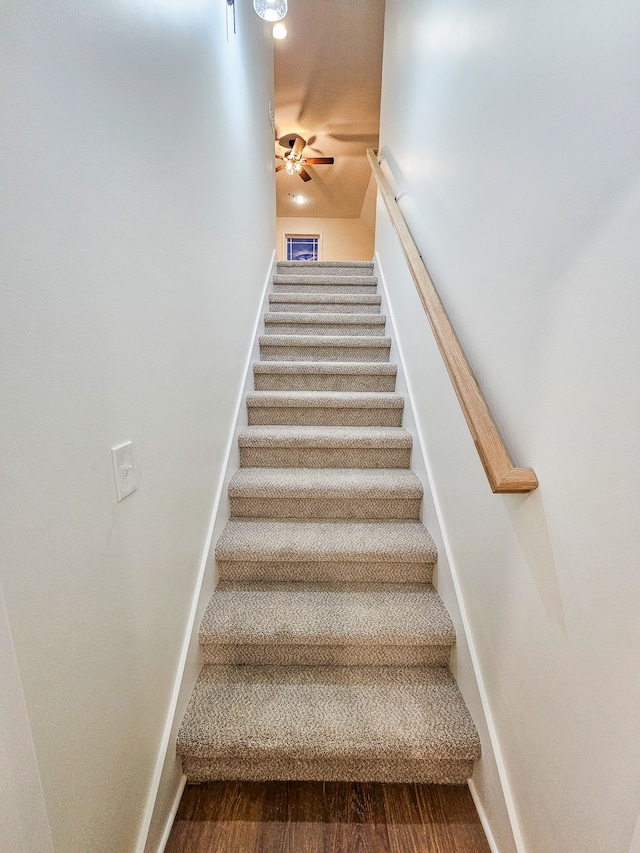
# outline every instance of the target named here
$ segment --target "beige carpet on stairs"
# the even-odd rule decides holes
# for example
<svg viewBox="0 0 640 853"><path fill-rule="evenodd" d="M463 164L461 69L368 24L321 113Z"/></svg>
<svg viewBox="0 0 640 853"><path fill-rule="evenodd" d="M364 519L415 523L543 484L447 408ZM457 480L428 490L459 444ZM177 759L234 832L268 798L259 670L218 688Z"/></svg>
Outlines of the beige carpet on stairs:
<svg viewBox="0 0 640 853"><path fill-rule="evenodd" d="M254 391L247 396L248 425L239 436L241 466L229 483L230 518L215 547L218 583L199 629L204 664L180 728L177 747L188 781L284 779L464 783L481 752L477 732L447 664L455 638L452 622L431 582L437 555L434 543L420 520L423 485L410 469L412 438L401 426L405 401L395 390L397 367L389 363L390 345L372 264L351 262L280 262L275 276L263 333L259 337L260 361L254 365Z"/></svg>

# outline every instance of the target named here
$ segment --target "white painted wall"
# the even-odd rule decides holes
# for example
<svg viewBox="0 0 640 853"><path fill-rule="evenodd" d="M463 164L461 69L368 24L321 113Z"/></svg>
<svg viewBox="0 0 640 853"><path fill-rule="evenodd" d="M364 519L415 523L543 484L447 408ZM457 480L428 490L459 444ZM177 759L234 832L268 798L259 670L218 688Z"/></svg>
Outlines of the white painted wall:
<svg viewBox="0 0 640 853"><path fill-rule="evenodd" d="M278 217L276 221L276 243L278 260L284 260L286 256L285 234L321 234L321 261L337 260L372 261L374 247L374 232L359 218Z"/></svg>
<svg viewBox="0 0 640 853"><path fill-rule="evenodd" d="M53 847L25 700L2 590L0 585L0 683L2 687L2 700L0 704L0 849L6 853L53 853Z"/></svg>
<svg viewBox="0 0 640 853"><path fill-rule="evenodd" d="M394 307L398 297L397 272L389 282L376 252L374 271L379 280L382 297L382 312L387 318L387 332L391 337L390 361L398 365L396 391L404 395L406 401L403 418L403 427L411 433L414 440L410 466L425 486L421 520L429 531L437 547L438 555L433 581L454 625L456 637L449 665L464 695L465 701L475 723L482 745L482 755L475 765L472 779L469 786L488 840L493 853L515 853L516 848L500 778L499 764L500 756L494 749L490 728L491 717L485 711L486 702L475 674L475 648L471 647L468 638L468 620L458 592L459 581L453 570L450 544L443 534L438 509L434 501L431 473L425 444L426 428L431 420L431 412L426 412L416 401L422 402L422 387L415 388L407 374L406 344L411 342L398 336ZM399 269L402 276L405 272L399 244L392 238L387 245L386 260L391 261L391 271ZM391 291L396 298L389 302ZM491 815L491 826L487 821Z"/></svg>
<svg viewBox="0 0 640 853"><path fill-rule="evenodd" d="M220 469L209 532L207 538L208 546L203 551L199 580L193 600L188 629L185 634L183 650L156 770L159 774L157 789L153 788L148 806L153 811L148 817L150 825L143 853L162 853L168 839L186 780L182 770L182 762L176 751L178 732L203 664L202 650L199 641L199 628L207 606L218 582L215 549L217 541L230 517L228 490L229 482L240 466L239 434L249 424L245 396L254 390L253 364L260 360L259 337L265 333L264 315L268 310L268 292L275 269L275 248L272 253L272 262L265 277L252 328L249 345L246 352L241 384L238 388L232 427Z"/></svg>
<svg viewBox="0 0 640 853"><path fill-rule="evenodd" d="M246 4L238 4L238 34L226 34L224 5L201 0L65 0L26 0L0 7L0 74L4 84L0 145L3 163L0 352L3 411L0 432L3 460L1 580L54 848L65 853L109 853L135 850L157 760L225 450L264 279L271 261L275 220L272 137L267 105L272 91L272 45L269 30ZM141 478L139 491L118 505L115 501L109 447L130 438L136 443ZM227 168L230 145L236 157L252 159L251 173Z"/></svg>
<svg viewBox="0 0 640 853"><path fill-rule="evenodd" d="M366 191L361 209L360 218L375 236L376 208L377 186L374 176L372 172Z"/></svg>
<svg viewBox="0 0 640 853"><path fill-rule="evenodd" d="M640 511L637 483L639 457L640 259L636 248L640 217L639 101L640 69L637 58L640 6L628 2L565 4L542 0L538 4L387 0L381 140L403 209L517 464L533 465L542 485L530 496L492 496L387 219L379 205L376 247L391 289L391 298L421 421L440 519L471 627L470 634L505 770L519 850L529 853L629 853L640 804L639 712L640 584L634 535ZM502 833L501 814L484 802L497 841Z"/></svg>

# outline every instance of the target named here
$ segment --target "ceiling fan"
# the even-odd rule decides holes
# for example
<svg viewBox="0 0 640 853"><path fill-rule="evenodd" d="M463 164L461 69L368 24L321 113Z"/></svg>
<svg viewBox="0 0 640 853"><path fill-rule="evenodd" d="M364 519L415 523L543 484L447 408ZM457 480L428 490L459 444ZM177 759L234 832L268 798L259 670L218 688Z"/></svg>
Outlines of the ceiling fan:
<svg viewBox="0 0 640 853"><path fill-rule="evenodd" d="M297 134L287 134L279 139L278 142L283 148L288 149L283 156L276 155L276 160L283 160L282 164L276 166L276 171L285 170L288 174L293 175L297 174L306 182L313 178L306 170L304 165L334 164L334 157L315 157L303 158L302 153L307 143L302 137Z"/></svg>

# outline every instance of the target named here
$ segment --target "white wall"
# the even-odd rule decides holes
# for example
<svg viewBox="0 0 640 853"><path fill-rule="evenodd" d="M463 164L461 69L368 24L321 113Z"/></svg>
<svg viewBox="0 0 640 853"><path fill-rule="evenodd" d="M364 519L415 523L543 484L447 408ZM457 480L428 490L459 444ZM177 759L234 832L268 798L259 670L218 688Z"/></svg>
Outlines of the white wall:
<svg viewBox="0 0 640 853"><path fill-rule="evenodd" d="M53 853L53 848L27 710L2 590L0 586L0 683L2 687L2 699L0 709L0 848L7 853Z"/></svg>
<svg viewBox="0 0 640 853"><path fill-rule="evenodd" d="M639 460L640 260L637 250L640 210L639 104L640 70L637 59L640 6L625 2L568 4L460 1L387 0L381 140L403 209L517 464L533 466L541 487L529 496L492 495L387 219L379 205L376 246L386 276L425 440L440 519L471 627L470 634L505 770L519 848L528 853L629 853L640 808L640 740L636 734L639 707L640 589L634 533L640 513L636 476ZM484 800L497 840L504 829L500 812Z"/></svg>
<svg viewBox="0 0 640 853"><path fill-rule="evenodd" d="M264 277L261 297L257 302L250 344L245 354L242 383L238 385L233 427L228 436L228 443L220 470L208 537L209 547L204 549L197 592L193 600L189 627L184 639L183 656L178 672L158 765L156 769L160 770L157 791L148 804L153 808L144 853L155 853L164 850L186 781L181 760L176 751L178 732L203 664L202 651L199 640L199 628L209 602L218 582L215 549L217 541L230 517L228 490L229 482L240 466L239 435L248 425L248 414L245 395L254 391L253 363L260 360L259 336L265 333L264 317L268 309L268 292L275 269L275 250L272 251L272 263Z"/></svg>
<svg viewBox="0 0 640 853"><path fill-rule="evenodd" d="M496 754L494 750L479 684L475 674L473 652L467 638L466 616L459 600L448 541L443 534L431 487L431 476L425 444L425 425L430 423L431 413L416 405L416 401L422 402L422 388L413 386L406 373L408 363L406 345L409 344L409 354L414 355L409 341L398 337L394 307L397 303L398 283L406 272L400 247L392 231L387 233L385 258L394 274L391 280L387 279L376 252L374 272L379 278L382 297L382 312L387 318L387 334L391 335L390 362L398 364L396 391L404 395L407 402L404 409L403 426L413 437L411 468L425 486L421 520L433 538L439 553L433 581L454 624L456 639L449 662L450 667L464 695L465 701L475 723L482 745L482 757L475 763L472 781L469 786L493 852L515 853L516 849L507 807L502 789ZM381 210L383 226L390 226ZM392 292L394 297L392 305L388 300ZM487 815L491 815L491 826L488 825Z"/></svg>
<svg viewBox="0 0 640 853"><path fill-rule="evenodd" d="M376 210L376 204L377 186L375 178L372 172L364 198L360 215L360 219L373 234L375 234Z"/></svg>
<svg viewBox="0 0 640 853"><path fill-rule="evenodd" d="M337 260L372 261L374 246L374 234L361 219L337 218L291 217L277 217L276 242L278 260L286 259L285 234L321 234L321 261Z"/></svg>
<svg viewBox="0 0 640 853"><path fill-rule="evenodd" d="M0 7L0 73L4 84L0 147L3 164L2 292L0 343L3 413L0 430L3 459L1 579L54 847L63 853L131 851L136 847L164 727L254 317L271 258L275 220L272 137L267 106L272 90L272 46L269 31L246 4L238 4L238 35L225 33L225 5L201 0L77 0L26 0ZM141 478L139 491L118 505L114 495L109 447L130 438L136 443ZM230 142L237 157L252 159L251 174L226 168Z"/></svg>

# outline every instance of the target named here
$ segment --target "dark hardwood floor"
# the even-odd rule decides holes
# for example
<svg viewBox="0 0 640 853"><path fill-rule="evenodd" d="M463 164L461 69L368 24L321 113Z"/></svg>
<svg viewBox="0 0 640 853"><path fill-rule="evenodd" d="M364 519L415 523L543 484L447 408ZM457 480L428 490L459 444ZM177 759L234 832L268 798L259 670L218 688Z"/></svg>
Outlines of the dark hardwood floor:
<svg viewBox="0 0 640 853"><path fill-rule="evenodd" d="M211 782L185 789L165 853L489 853L489 848L467 786L448 786L409 784L282 782L253 783L229 782Z"/></svg>

